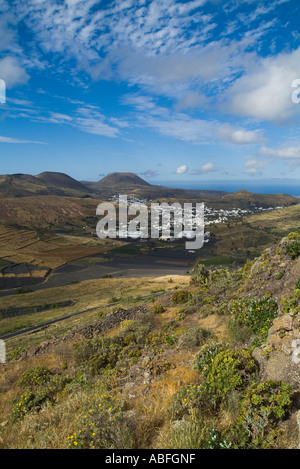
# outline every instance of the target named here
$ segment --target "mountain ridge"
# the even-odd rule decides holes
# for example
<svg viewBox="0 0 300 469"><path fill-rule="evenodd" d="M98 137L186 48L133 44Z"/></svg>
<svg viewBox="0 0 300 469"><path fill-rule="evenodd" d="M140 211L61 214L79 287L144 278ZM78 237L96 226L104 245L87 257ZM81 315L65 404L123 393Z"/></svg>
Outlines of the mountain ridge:
<svg viewBox="0 0 300 469"><path fill-rule="evenodd" d="M35 176L27 174L18 173L9 175L0 175L0 198L19 198L37 196L55 196L81 198L102 199L107 200L122 191L130 196L151 201L178 201L182 202L194 200L203 202L215 208L232 208L237 207L246 209L258 206L265 208L277 206L288 206L300 203L300 199L288 194L257 194L243 190L233 193L224 191L183 189L166 187L159 185L153 185L131 172L114 172L107 175L98 182L79 181L64 173L45 171Z"/></svg>

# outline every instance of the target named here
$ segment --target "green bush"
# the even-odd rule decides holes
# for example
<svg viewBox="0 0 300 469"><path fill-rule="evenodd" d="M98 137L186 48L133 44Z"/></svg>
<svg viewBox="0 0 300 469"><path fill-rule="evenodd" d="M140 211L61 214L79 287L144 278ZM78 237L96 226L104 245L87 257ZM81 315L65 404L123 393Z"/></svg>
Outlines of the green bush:
<svg viewBox="0 0 300 469"><path fill-rule="evenodd" d="M44 403L50 399L46 391L43 390L38 392L33 392L29 391L20 396L17 402L14 406L12 410L11 417L13 422L23 419L27 413L31 411L32 409L39 410Z"/></svg>
<svg viewBox="0 0 300 469"><path fill-rule="evenodd" d="M11 416L13 422L23 419L27 413L34 409L35 410L40 410L41 406L46 402L54 402L54 398L56 394L64 389L66 385L70 380L66 377L53 373L45 367L40 366L32 368L25 371L18 382L18 385L25 388L26 392L23 393L17 401L12 410Z"/></svg>
<svg viewBox="0 0 300 469"><path fill-rule="evenodd" d="M85 341L79 344L74 344L74 356L77 363L82 365L92 375L99 373L103 369L108 368L110 369L115 367L122 349L125 345L123 340L118 341L113 338L101 338L99 339L93 339Z"/></svg>
<svg viewBox="0 0 300 469"><path fill-rule="evenodd" d="M165 310L164 306L158 303L158 304L153 305L152 310L153 313L156 314L161 314L165 312Z"/></svg>
<svg viewBox="0 0 300 469"><path fill-rule="evenodd" d="M293 259L299 256L300 252L300 241L296 240L294 240L286 246L286 253Z"/></svg>
<svg viewBox="0 0 300 469"><path fill-rule="evenodd" d="M133 449L133 438L129 423L123 410L122 405L119 399L111 395L103 394L100 399L97 407L89 408L83 418L80 427L73 434L68 437L68 449L74 449Z"/></svg>
<svg viewBox="0 0 300 469"><path fill-rule="evenodd" d="M210 278L210 271L202 264L198 264L197 267L197 271L192 275L191 280L191 284L197 284L208 285Z"/></svg>
<svg viewBox="0 0 300 469"><path fill-rule="evenodd" d="M249 296L245 298L236 300L231 303L229 309L234 318L229 323L229 328L232 328L240 326L245 326L256 336L256 340L254 341L254 345L259 345L265 341L267 337L269 329L271 326L278 313L278 309L276 301L274 298L268 298L264 297L260 299L256 300Z"/></svg>
<svg viewBox="0 0 300 469"><path fill-rule="evenodd" d="M295 240L299 239L300 236L298 232L292 232L288 234L288 239L291 240Z"/></svg>
<svg viewBox="0 0 300 469"><path fill-rule="evenodd" d="M226 349L226 348L223 344L219 343L214 343L214 342L210 344L204 344L195 356L193 362L193 368L194 368L200 373L206 373L212 361L218 353Z"/></svg>
<svg viewBox="0 0 300 469"><path fill-rule="evenodd" d="M180 304L187 303L191 297L191 294L186 290L179 290L175 292L174 292L172 296L172 301L176 304Z"/></svg>
<svg viewBox="0 0 300 469"><path fill-rule="evenodd" d="M281 300L281 308L283 313L286 314L291 312L295 313L300 311L300 291L296 286L294 289L293 295L288 296L284 296Z"/></svg>
<svg viewBox="0 0 300 469"><path fill-rule="evenodd" d="M226 398L231 391L244 389L255 375L257 369L255 362L248 350L241 350L233 351L229 349L221 351L214 357L205 373L206 379L205 385L208 392L216 401L223 400Z"/></svg>
<svg viewBox="0 0 300 469"><path fill-rule="evenodd" d="M197 327L191 328L181 334L178 340L178 343L180 347L188 348L193 347L198 347L203 345L207 340L212 338L214 334L210 331L202 327L198 326Z"/></svg>
<svg viewBox="0 0 300 469"><path fill-rule="evenodd" d="M300 289L300 278L299 278L295 285L295 289Z"/></svg>
<svg viewBox="0 0 300 469"><path fill-rule="evenodd" d="M149 323L142 324L138 321L122 321L119 334L112 337L103 337L86 340L80 343L74 345L74 357L77 364L81 365L85 371L92 375L115 368L120 360L123 368L127 361L136 358L140 355L139 349L145 341L145 339L150 327Z"/></svg>
<svg viewBox="0 0 300 469"><path fill-rule="evenodd" d="M175 311L175 317L177 321L182 321L186 318L187 314L187 309L183 307L179 308Z"/></svg>
<svg viewBox="0 0 300 469"><path fill-rule="evenodd" d="M33 290L29 288L25 288L21 287L17 289L16 290L14 294L17 295L21 294L25 294L33 292Z"/></svg>
<svg viewBox="0 0 300 469"><path fill-rule="evenodd" d="M226 398L231 391L244 389L255 376L257 369L255 361L248 350L244 349L234 351L221 344L211 343L213 344L203 346L194 358L193 367L202 374L205 379L204 386L209 396L214 400L216 405Z"/></svg>
<svg viewBox="0 0 300 469"><path fill-rule="evenodd" d="M209 396L207 394L205 387L202 385L191 385L182 386L174 395L172 400L171 409L171 413L173 418L177 420L185 417L192 414L193 411L201 412L201 411L205 412L210 411L212 403Z"/></svg>
<svg viewBox="0 0 300 469"><path fill-rule="evenodd" d="M29 387L31 388L38 387L44 384L50 380L52 378L53 374L50 370L45 367L41 366L37 366L29 369L24 372L21 377L18 383L19 386L25 388Z"/></svg>
<svg viewBox="0 0 300 469"><path fill-rule="evenodd" d="M291 386L286 383L267 380L269 381L258 383L253 383L246 391L245 396L241 404L240 414L235 425L231 425L225 432L226 436L232 441L235 448L260 449L269 449L274 447L277 437L280 435L279 424L289 417L292 401L291 397L293 392Z"/></svg>

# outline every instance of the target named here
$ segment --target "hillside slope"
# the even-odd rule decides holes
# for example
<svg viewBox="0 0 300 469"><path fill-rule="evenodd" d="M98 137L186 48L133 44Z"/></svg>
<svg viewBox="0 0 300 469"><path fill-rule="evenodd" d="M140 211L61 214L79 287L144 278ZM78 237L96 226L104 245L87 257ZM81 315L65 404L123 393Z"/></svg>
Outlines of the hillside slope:
<svg viewBox="0 0 300 469"><path fill-rule="evenodd" d="M0 176L0 197L26 197L36 195L51 195L77 197L82 197L89 196L92 191L82 184L64 173L49 172L45 172L35 176L24 174L17 174Z"/></svg>
<svg viewBox="0 0 300 469"><path fill-rule="evenodd" d="M297 448L299 444L300 338L300 235L293 233L238 270L230 272L226 269L208 269L200 264L196 267L188 287L168 290L153 302L132 298L132 302L112 308L103 309L99 320L76 328L59 337L57 328L53 330L53 336L45 342L22 352L19 358L2 367L0 400L2 420L0 445L4 447L53 448L176 448L239 448L244 449Z"/></svg>

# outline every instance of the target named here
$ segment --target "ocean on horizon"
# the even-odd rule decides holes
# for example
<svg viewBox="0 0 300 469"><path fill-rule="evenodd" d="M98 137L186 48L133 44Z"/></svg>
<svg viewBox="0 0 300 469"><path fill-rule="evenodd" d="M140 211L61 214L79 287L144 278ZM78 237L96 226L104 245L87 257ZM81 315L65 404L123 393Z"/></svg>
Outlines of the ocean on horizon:
<svg viewBox="0 0 300 469"><path fill-rule="evenodd" d="M300 197L300 180L261 180L257 181L239 180L241 181L233 180L231 181L206 181L184 182L170 181L172 182L161 182L160 185L167 187L174 188L196 190L213 190L231 192L229 193L245 190L253 193L262 194L286 194Z"/></svg>

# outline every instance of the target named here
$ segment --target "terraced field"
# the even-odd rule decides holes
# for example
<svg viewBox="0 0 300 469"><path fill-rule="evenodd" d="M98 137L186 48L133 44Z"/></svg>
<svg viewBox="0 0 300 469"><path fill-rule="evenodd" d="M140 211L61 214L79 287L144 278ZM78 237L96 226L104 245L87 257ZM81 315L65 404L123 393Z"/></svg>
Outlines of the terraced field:
<svg viewBox="0 0 300 469"><path fill-rule="evenodd" d="M122 246L124 243L119 241L103 240L89 236L75 236L51 233L41 234L36 230L30 230L6 227L0 224L0 258L4 263L8 261L15 264L31 264L51 268L56 268L68 262L85 257L92 256L106 251L114 247Z"/></svg>

